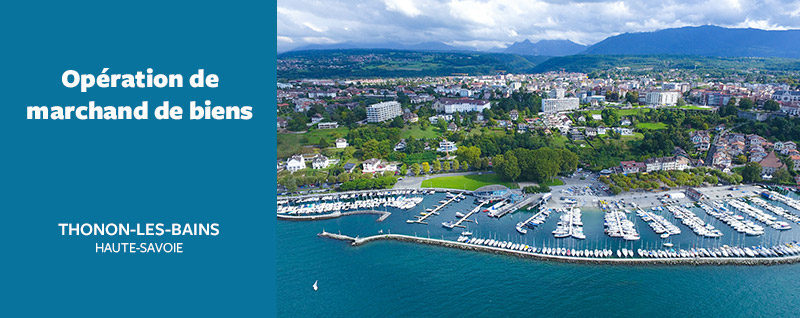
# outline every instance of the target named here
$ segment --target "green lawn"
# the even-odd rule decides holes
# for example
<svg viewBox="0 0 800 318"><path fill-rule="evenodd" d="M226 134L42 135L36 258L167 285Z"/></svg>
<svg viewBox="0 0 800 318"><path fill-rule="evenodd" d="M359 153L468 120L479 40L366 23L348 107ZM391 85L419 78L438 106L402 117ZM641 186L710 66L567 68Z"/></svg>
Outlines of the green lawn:
<svg viewBox="0 0 800 318"><path fill-rule="evenodd" d="M427 130L422 130L420 125L415 124L413 125L404 127L401 131L401 138L406 139L412 136L417 139L424 138L434 138L440 135L436 128L430 125Z"/></svg>
<svg viewBox="0 0 800 318"><path fill-rule="evenodd" d="M446 188L459 189L474 190L486 185L500 184L510 188L517 188L517 185L510 182L503 181L497 174L484 174L480 175L474 174L472 175L456 176L436 177L422 182L422 187L429 187Z"/></svg>
<svg viewBox="0 0 800 318"><path fill-rule="evenodd" d="M655 123L639 123L635 126L640 129L645 129L656 130L665 129L667 126L667 124L659 122Z"/></svg>
<svg viewBox="0 0 800 318"><path fill-rule="evenodd" d="M346 136L350 128L344 127L333 129L313 129L304 133L277 133L277 154L278 158L286 158L292 155L302 153L303 146L312 145L317 145L323 136L332 146L334 143L336 138Z"/></svg>
<svg viewBox="0 0 800 318"><path fill-rule="evenodd" d="M688 105L684 105L686 106L679 106L675 108L694 110L709 110L709 111L713 109L712 107L706 106Z"/></svg>
<svg viewBox="0 0 800 318"><path fill-rule="evenodd" d="M631 109L622 109L618 110L618 111L619 116L628 116L638 114L638 113L640 109L644 111L645 113L649 110L646 108L633 108ZM601 114L603 110L590 110L589 113L594 114Z"/></svg>

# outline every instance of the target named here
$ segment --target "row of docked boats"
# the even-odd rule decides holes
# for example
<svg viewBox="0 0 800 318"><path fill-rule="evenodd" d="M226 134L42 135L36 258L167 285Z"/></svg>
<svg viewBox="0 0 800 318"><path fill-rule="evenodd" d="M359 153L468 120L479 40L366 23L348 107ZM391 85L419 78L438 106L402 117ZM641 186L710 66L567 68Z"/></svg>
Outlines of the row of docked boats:
<svg viewBox="0 0 800 318"><path fill-rule="evenodd" d="M665 250L653 249L639 249L635 250L626 248L619 249L615 251L610 249L586 249L539 247L531 246L526 244L492 239L479 238L462 235L456 240L461 243L506 249L542 255L563 256L590 258L607 258L616 256L616 258L742 258L773 257L786 257L800 255L800 245L796 242L777 245L770 247L761 246L741 247L724 245L720 247L677 249L670 248Z"/></svg>
<svg viewBox="0 0 800 318"><path fill-rule="evenodd" d="M748 215L756 220L769 226L773 225L778 218L769 214L742 201L736 199L735 199L725 201L731 207L738 212Z"/></svg>
<svg viewBox="0 0 800 318"><path fill-rule="evenodd" d="M680 219L682 223L691 229L696 235L711 238L717 238L724 235L721 231L697 216L697 215L684 207L676 205L672 205L666 207L674 216L676 219Z"/></svg>
<svg viewBox="0 0 800 318"><path fill-rule="evenodd" d="M434 194L435 190L403 189L394 189L390 190L383 190L367 191L351 193L345 193L304 197L288 198L282 198L278 199L278 205L293 203L305 203L321 201L346 200L365 199L377 197L382 197L404 195L406 196L411 195L427 195Z"/></svg>
<svg viewBox="0 0 800 318"><path fill-rule="evenodd" d="M768 199L777 201L782 203L786 205L795 210L800 211L800 201L784 195L774 191L766 191L761 193L762 196ZM800 218L796 214L792 214L788 212L792 217L785 217L793 222L800 224Z"/></svg>
<svg viewBox="0 0 800 318"><path fill-rule="evenodd" d="M571 207L569 209L563 210L556 228L552 233L555 238L561 238L572 237L578 239L585 239L586 237L583 231L583 227L581 210L579 208Z"/></svg>
<svg viewBox="0 0 800 318"><path fill-rule="evenodd" d="M605 211L604 220L604 225L605 229L604 231L608 236L616 238L622 238L627 241L635 241L640 239L638 231L637 231L633 222L629 220L623 212L619 210L609 210L611 209Z"/></svg>
<svg viewBox="0 0 800 318"><path fill-rule="evenodd" d="M279 205L277 208L277 214L297 215L320 214L354 210L373 209L384 206L407 210L414 208L424 200L419 196L407 197L402 195L395 197L379 197L367 199L351 201L308 202L291 205Z"/></svg>
<svg viewBox="0 0 800 318"><path fill-rule="evenodd" d="M761 246L741 247L724 245L716 248L701 248L658 250L637 249L637 256L645 258L745 258L768 257L784 257L800 255L800 246L796 242L767 247Z"/></svg>
<svg viewBox="0 0 800 318"><path fill-rule="evenodd" d="M756 236L764 234L764 228L749 220L744 220L743 216L734 214L734 213L726 208L718 202L711 202L711 206L703 203L698 203L698 206L705 211L705 213L715 218L728 225L736 231L751 236Z"/></svg>
<svg viewBox="0 0 800 318"><path fill-rule="evenodd" d="M790 221L800 224L800 217L799 217L783 208L768 203L764 200L757 197L753 197L749 199L752 203L765 209L769 211ZM788 226L788 222L786 225Z"/></svg>
<svg viewBox="0 0 800 318"><path fill-rule="evenodd" d="M660 215L640 208L636 208L636 214L652 228L655 233L660 235L660 237L665 239L672 235L678 235L682 233L679 227ZM659 207L658 208L663 210L663 208Z"/></svg>

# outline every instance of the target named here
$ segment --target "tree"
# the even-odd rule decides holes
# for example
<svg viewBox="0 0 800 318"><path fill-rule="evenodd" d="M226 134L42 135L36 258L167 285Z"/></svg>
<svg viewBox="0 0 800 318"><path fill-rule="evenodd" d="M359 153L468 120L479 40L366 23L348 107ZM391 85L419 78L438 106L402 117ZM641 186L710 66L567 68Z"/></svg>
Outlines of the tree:
<svg viewBox="0 0 800 318"><path fill-rule="evenodd" d="M350 146L344 148L341 155L342 161L346 161L352 158L355 152L356 151L354 147Z"/></svg>
<svg viewBox="0 0 800 318"><path fill-rule="evenodd" d="M434 162L433 160L433 170L436 172L438 172L442 170L442 165L440 161L439 160L435 160Z"/></svg>
<svg viewBox="0 0 800 318"><path fill-rule="evenodd" d="M458 171L460 167L459 161L458 160L454 160L452 163L452 168L454 171Z"/></svg>
<svg viewBox="0 0 800 318"><path fill-rule="evenodd" d="M748 110L752 108L753 108L754 104L752 100L748 98L744 98L744 96L739 102L739 108L744 110Z"/></svg>
<svg viewBox="0 0 800 318"><path fill-rule="evenodd" d="M297 191L297 182L295 178L291 177L287 178L283 185L287 190L289 192L293 192Z"/></svg>
<svg viewBox="0 0 800 318"><path fill-rule="evenodd" d="M415 176L419 175L421 169L419 164L417 163L415 163L411 165L411 171Z"/></svg>
<svg viewBox="0 0 800 318"><path fill-rule="evenodd" d="M760 181L760 175L762 170L760 165L755 162L748 162L745 166L741 173L742 179L743 182L748 183L756 182Z"/></svg>
<svg viewBox="0 0 800 318"><path fill-rule="evenodd" d="M423 173L427 174L430 173L430 164L427 162L423 162L421 166L422 172Z"/></svg>
<svg viewBox="0 0 800 318"><path fill-rule="evenodd" d="M380 158L379 146L379 142L374 139L370 139L363 143L362 147L363 157L364 159L375 158Z"/></svg>
<svg viewBox="0 0 800 318"><path fill-rule="evenodd" d="M747 158L746 156L742 154L743 155L739 155L734 158L733 162L737 164L744 164L747 162Z"/></svg>
<svg viewBox="0 0 800 318"><path fill-rule="evenodd" d="M398 116L394 118L391 123L391 126L397 128L403 128L405 125L405 123L402 116Z"/></svg>
<svg viewBox="0 0 800 318"><path fill-rule="evenodd" d="M462 160L461 166L464 171L468 171L470 167L468 162L465 159L463 162Z"/></svg>
<svg viewBox="0 0 800 318"><path fill-rule="evenodd" d="M450 171L451 169L451 165L449 161L446 161L442 163L442 169L446 172Z"/></svg>
<svg viewBox="0 0 800 318"><path fill-rule="evenodd" d="M777 102L771 99L769 100L767 100L764 104L763 109L769 111L778 111L780 108L780 104Z"/></svg>
<svg viewBox="0 0 800 318"><path fill-rule="evenodd" d="M480 147L475 146L460 146L456 151L457 157L467 162L473 166L478 166L478 162L480 158L482 152Z"/></svg>
<svg viewBox="0 0 800 318"><path fill-rule="evenodd" d="M602 112L603 121L608 127L615 126L619 121L619 113L617 109L613 108L605 108Z"/></svg>
<svg viewBox="0 0 800 318"><path fill-rule="evenodd" d="M793 178L787 169L780 169L775 172L773 176L773 180L778 183L784 183L782 184L792 183Z"/></svg>
<svg viewBox="0 0 800 318"><path fill-rule="evenodd" d="M498 172L507 179L510 179L513 183L518 178L521 172L518 161L516 157L510 149L505 155L504 160L500 160L499 162L496 162ZM503 158L502 154L494 158Z"/></svg>
<svg viewBox="0 0 800 318"><path fill-rule="evenodd" d="M318 144L321 148L326 148L330 147L330 144L326 138L322 137L321 137Z"/></svg>
<svg viewBox="0 0 800 318"><path fill-rule="evenodd" d="M408 165L405 164L401 165L400 170L400 175L403 176L407 175L407 166Z"/></svg>

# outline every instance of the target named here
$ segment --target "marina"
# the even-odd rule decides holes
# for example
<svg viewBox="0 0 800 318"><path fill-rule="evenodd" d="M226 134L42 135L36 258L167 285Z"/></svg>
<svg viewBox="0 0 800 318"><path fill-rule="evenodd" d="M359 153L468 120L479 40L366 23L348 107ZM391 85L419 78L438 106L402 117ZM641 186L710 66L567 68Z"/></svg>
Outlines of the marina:
<svg viewBox="0 0 800 318"><path fill-rule="evenodd" d="M567 258L571 262L604 262L601 260L661 260L654 263L666 264L676 260L715 259L704 263L716 263L729 259L780 259L796 257L800 234L789 223L797 211L784 202L794 203L798 196L793 193L783 195L782 202L777 195L763 196L760 192L734 199L729 198L647 206L640 206L620 200L595 200L595 206L576 207L574 203L565 208L553 203L537 205L531 210L513 210L500 219L495 212L510 204L509 200L486 200L469 198L472 194L468 192L423 191L403 190L380 194L361 194L354 197L349 193L311 200L307 198L279 199L279 206L296 206L298 211L315 211L311 213L292 215L311 217L303 220L313 220L355 238L374 238L364 241L359 240L357 245L382 238L412 241L409 237L461 244L456 247L471 250L509 251L538 259ZM340 206L377 207L379 209L337 211L326 213L315 212L329 210L337 201L350 204ZM443 218L442 227L414 227L413 224L426 224L432 215ZM347 216L344 220L333 223L332 219ZM641 232L642 225L652 229ZM378 214L380 223L370 214ZM547 218L553 213L559 218ZM470 222L468 230L464 222Z"/></svg>

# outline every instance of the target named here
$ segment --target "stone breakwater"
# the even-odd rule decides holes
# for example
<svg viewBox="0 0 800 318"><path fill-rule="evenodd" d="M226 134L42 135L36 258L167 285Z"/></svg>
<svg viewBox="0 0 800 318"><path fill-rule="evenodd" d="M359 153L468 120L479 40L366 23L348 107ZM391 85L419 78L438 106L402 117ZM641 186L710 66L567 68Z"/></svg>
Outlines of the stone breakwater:
<svg viewBox="0 0 800 318"><path fill-rule="evenodd" d="M293 215L277 214L277 218L282 220L297 221L308 221L329 219L336 218L349 215L370 214L380 215L380 217L375 221L380 222L386 219L392 212L373 210L357 210L359 211L339 212L339 211L331 213L326 214L310 215Z"/></svg>
<svg viewBox="0 0 800 318"><path fill-rule="evenodd" d="M326 232L322 232L317 236L352 242L351 246L359 246L372 241L385 240L391 240L442 246L446 247L508 255L527 258L568 263L601 264L640 265L713 265L767 265L790 264L800 262L800 255L777 257L755 257L751 258L743 257L697 258L602 258L576 257L551 255L506 249L495 247L471 244L452 241L395 234L382 234L361 238Z"/></svg>

